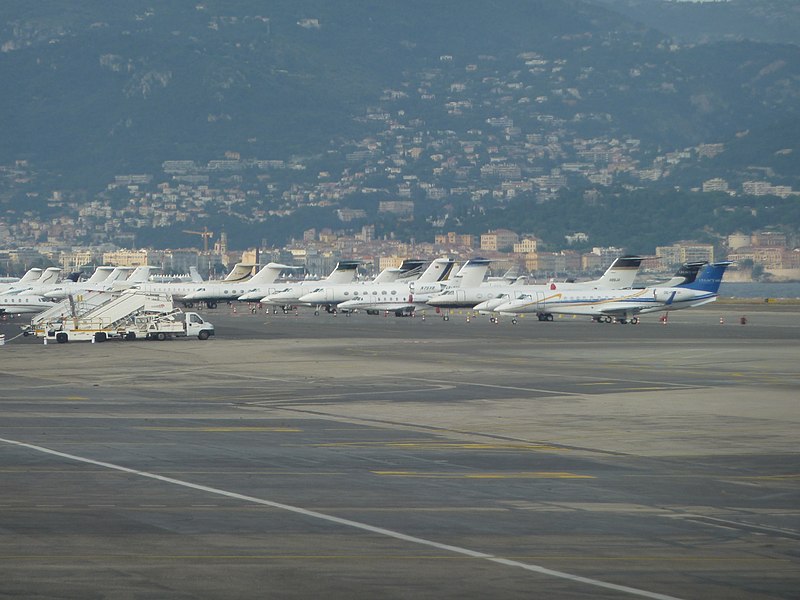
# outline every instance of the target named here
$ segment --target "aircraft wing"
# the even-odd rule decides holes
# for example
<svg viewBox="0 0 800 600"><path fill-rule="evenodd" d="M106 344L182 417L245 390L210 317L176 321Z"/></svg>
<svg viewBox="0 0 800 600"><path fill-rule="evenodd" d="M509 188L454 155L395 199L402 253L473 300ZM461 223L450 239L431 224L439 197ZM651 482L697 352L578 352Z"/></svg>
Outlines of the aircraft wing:
<svg viewBox="0 0 800 600"><path fill-rule="evenodd" d="M353 310L357 309L366 310L373 310L398 311L416 308L417 304L406 302L397 302L393 303L387 302L368 302L348 301L339 304L338 307L341 310Z"/></svg>
<svg viewBox="0 0 800 600"><path fill-rule="evenodd" d="M646 307L640 305L622 306L618 305L616 306L609 306L598 309L597 314L614 317L620 317L637 315L641 313ZM658 310L663 309L663 306L659 306Z"/></svg>
<svg viewBox="0 0 800 600"><path fill-rule="evenodd" d="M391 312L413 308L417 305L406 302L407 303L378 303L370 305L364 305L359 308L374 310L385 310Z"/></svg>

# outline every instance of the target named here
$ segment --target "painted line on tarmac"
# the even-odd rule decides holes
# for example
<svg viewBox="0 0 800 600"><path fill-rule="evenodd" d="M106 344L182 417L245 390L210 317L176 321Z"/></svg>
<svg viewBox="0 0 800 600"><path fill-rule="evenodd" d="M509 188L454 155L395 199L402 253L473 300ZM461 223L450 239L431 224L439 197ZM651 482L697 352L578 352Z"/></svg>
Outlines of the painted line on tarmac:
<svg viewBox="0 0 800 600"><path fill-rule="evenodd" d="M449 552L515 568L519 568L542 575L655 600L679 600L677 597L666 595L555 570L538 565L508 559L458 546L438 542L406 534L396 531L299 507L167 477L119 465L61 452L48 448L10 439L0 438L0 442L75 461L102 467L199 491L282 510L304 516L419 545L435 548Z"/></svg>
<svg viewBox="0 0 800 600"><path fill-rule="evenodd" d="M224 433L247 432L274 432L293 433L302 432L303 429L287 427L235 426L206 426L190 427L178 426L174 427L162 426L144 426L142 427L134 427L134 429L147 431L170 432L219 432Z"/></svg>
<svg viewBox="0 0 800 600"><path fill-rule="evenodd" d="M489 479L493 480L502 479L596 479L591 475L584 475L566 472L521 472L499 473L473 473L439 472L401 471L372 471L373 474L390 477L462 479Z"/></svg>

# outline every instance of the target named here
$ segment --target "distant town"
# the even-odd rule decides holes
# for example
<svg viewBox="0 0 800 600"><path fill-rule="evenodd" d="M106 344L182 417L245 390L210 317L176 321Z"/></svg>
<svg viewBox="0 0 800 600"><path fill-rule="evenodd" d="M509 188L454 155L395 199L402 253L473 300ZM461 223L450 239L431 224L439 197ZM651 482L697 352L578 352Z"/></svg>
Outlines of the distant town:
<svg viewBox="0 0 800 600"><path fill-rule="evenodd" d="M239 223L252 228L308 210L334 215L338 226L309 228L289 242L276 247L264 238L259 245L259 255L304 265L310 273L321 274L340 258L359 258L379 269L408 257L429 258L445 254L463 258L479 254L493 259L497 269L515 265L522 271L541 275L586 274L606 267L625 247L596 247L590 252L576 252L573 246L587 247L592 241L585 232L575 231L564 237L562 248L544 247L534 234L503 229L476 235L459 233L459 221L451 216L452 203L465 200L478 214L488 202L501 205L523 194L541 203L556 201L564 189L582 189L585 200L600 199L612 184L640 190L669 176L680 164L701 163L727 151L723 143L710 143L663 153L644 152L638 139L605 135L585 138L586 123L608 123L611 115L578 113L568 120L548 111L546 107L582 97L581 81L591 79L591 72L581 72L566 80L566 61L528 52L518 55L518 70L500 75L492 67L492 56L482 56L459 68L451 55L441 55L437 66L411 75L396 89L386 89L377 103L356 119L374 130L367 138L339 142L324 156L264 159L244 158L238 150L206 163L178 157L162 161L160 173L118 173L102 192L91 195L71 189L42 189L38 167L23 159L0 167L0 199L6 206L0 217L0 271L17 272L30 265L57 264L69 270L92 264L152 264L170 272L183 272L196 265L213 274L236 260L228 247L243 248L238 239L228 240L218 222ZM653 248L649 268L665 271L686 260L737 260L742 277L800 280L800 254L784 231L742 231L715 245L686 239ZM729 180L721 176L694 182L692 192L753 196L800 197L800 191L769 181L770 170L747 169ZM197 248L136 250L142 232L176 227L197 237ZM444 232L426 240L401 240L375 233L377 219L407 222L424 219L431 229ZM403 107L419 105L457 119L469 115L483 126L459 134L452 130L428 130L425 121ZM545 92L533 93L532 81L538 81ZM630 78L645 76L632 70Z"/></svg>
<svg viewBox="0 0 800 600"><path fill-rule="evenodd" d="M205 248L159 249L122 249L109 244L67 249L55 247L48 243L35 246L0 250L0 269L8 274L19 274L33 266L59 266L66 272L88 270L95 265L136 266L149 265L161 269L164 275L188 273L193 266L206 276L220 277L235 263L251 264L255 268L270 261L302 267L308 276L326 276L342 258L362 260L362 275L371 276L386 268L397 267L407 258L431 259L445 255L463 261L477 256L492 259L492 273L510 271L538 278L593 276L609 266L614 259L625 254L624 247L595 247L589 253L566 249L553 252L540 251L537 237L504 229L488 231L480 236L451 232L436 236L433 241L413 243L375 238L373 226L364 226L357 235L340 235L328 229L306 231L303 238L279 248L265 247L239 251L228 250L227 235L223 232L209 245L208 241L217 233L207 230L193 232ZM652 256L643 262L643 271L664 275L685 262L731 260L737 264L726 279L741 281L762 280L781 281L800 280L800 251L789 248L785 234L774 231L747 233L728 236L726 254L720 255L713 245L689 241L679 241L671 245L656 247Z"/></svg>

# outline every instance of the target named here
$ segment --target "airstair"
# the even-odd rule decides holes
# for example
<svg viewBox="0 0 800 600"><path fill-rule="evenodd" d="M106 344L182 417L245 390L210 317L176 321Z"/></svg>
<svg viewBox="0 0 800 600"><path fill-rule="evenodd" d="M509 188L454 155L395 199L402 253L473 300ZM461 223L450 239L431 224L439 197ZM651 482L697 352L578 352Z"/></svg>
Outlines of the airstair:
<svg viewBox="0 0 800 600"><path fill-rule="evenodd" d="M31 321L32 328L37 329L47 323L51 323L73 317L80 316L112 299L112 294L105 292L89 292L73 296L71 296L52 307L34 316Z"/></svg>
<svg viewBox="0 0 800 600"><path fill-rule="evenodd" d="M116 335L121 331L127 331L128 326L138 317L170 315L176 311L170 294L162 293L146 293L132 288L121 293L93 292L69 297L54 307L36 316L32 321L31 328L36 335L51 336L58 332L65 332L73 339L90 336L102 331L105 337Z"/></svg>
<svg viewBox="0 0 800 600"><path fill-rule="evenodd" d="M144 313L163 313L174 310L171 294L164 294L143 293L136 290L128 290L120 294L113 296L110 300L88 311L76 318L84 328L99 329L112 329L127 321L134 315Z"/></svg>

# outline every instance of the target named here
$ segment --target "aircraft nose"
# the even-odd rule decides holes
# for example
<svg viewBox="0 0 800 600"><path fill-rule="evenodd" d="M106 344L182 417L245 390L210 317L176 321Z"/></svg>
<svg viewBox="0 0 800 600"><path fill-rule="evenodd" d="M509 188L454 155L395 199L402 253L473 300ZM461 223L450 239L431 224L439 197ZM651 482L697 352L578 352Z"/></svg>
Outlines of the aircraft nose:
<svg viewBox="0 0 800 600"><path fill-rule="evenodd" d="M517 302L505 302L493 308L494 312L514 312Z"/></svg>

